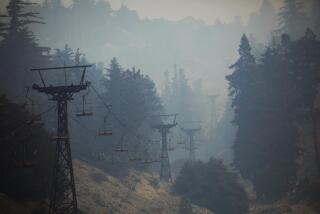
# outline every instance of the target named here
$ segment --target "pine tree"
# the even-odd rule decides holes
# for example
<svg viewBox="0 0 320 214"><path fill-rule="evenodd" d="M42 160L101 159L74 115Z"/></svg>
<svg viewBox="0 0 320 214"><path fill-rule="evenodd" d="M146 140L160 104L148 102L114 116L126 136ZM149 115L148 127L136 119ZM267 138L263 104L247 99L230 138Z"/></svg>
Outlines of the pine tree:
<svg viewBox="0 0 320 214"><path fill-rule="evenodd" d="M62 0L51 0L51 2L52 8L57 9L64 7L63 6L62 2L60 1Z"/></svg>
<svg viewBox="0 0 320 214"><path fill-rule="evenodd" d="M65 44L64 48L62 50L60 49L56 49L55 52L52 57L53 59L53 64L56 66L71 66L76 64L76 56L74 52L68 45L69 44ZM80 60L80 55L79 58L78 60Z"/></svg>
<svg viewBox="0 0 320 214"><path fill-rule="evenodd" d="M4 37L4 42L2 43L6 43L6 40L16 39L14 38L20 33L25 33L28 35L29 39L34 40L32 33L27 29L28 25L36 23L40 24L44 24L38 16L38 13L32 12L24 12L25 7L30 6L35 4L33 3L27 2L20 0L10 0L10 1L7 7L6 6L8 15L1 15L0 17L3 18L9 18L9 23L2 23L2 28L0 28L0 31Z"/></svg>
<svg viewBox="0 0 320 214"><path fill-rule="evenodd" d="M296 161L298 157L298 142L299 144L298 131L295 121L295 117L297 113L298 100L296 98L297 91L295 87L295 80L292 74L294 70L294 66L290 61L292 53L293 44L288 36L284 35L280 46L268 48L262 58L259 70L261 74L261 81L256 91L261 92L255 98L254 124L255 128L251 133L251 150L246 159L248 166L251 160L256 162L251 163L251 169L247 168L245 175L252 180L260 200L276 200L288 192L295 182L296 178L297 166Z"/></svg>
<svg viewBox="0 0 320 214"><path fill-rule="evenodd" d="M239 50L238 50L240 57L235 64L229 67L233 69L233 73L225 78L229 81L229 95L232 99L232 106L234 110L234 119L233 123L238 129L233 147L234 151L234 164L246 178L251 176L249 174L252 166L251 159L249 159L248 153L253 150L252 146L252 141L251 132L255 133L254 132L255 128L255 118L252 117L253 109L256 105L254 100L256 91L254 87L255 87L255 71L256 67L255 59L251 53L251 48L246 35L243 35L241 39Z"/></svg>
<svg viewBox="0 0 320 214"><path fill-rule="evenodd" d="M294 50L296 54L292 56L295 63L295 70L294 74L296 78L296 85L298 93L295 95L299 97L299 102L300 111L298 115L297 121L301 123L302 122L307 122L304 120L311 122L313 129L312 131L313 135L313 141L315 154L318 167L318 173L320 173L320 150L317 142L318 140L318 136L317 132L318 126L318 114L319 110L317 107L316 99L318 92L318 87L320 80L318 72L320 67L320 63L318 58L320 54L320 43L317 39L315 34L309 29L307 29L306 33L301 39L297 41Z"/></svg>
<svg viewBox="0 0 320 214"><path fill-rule="evenodd" d="M255 66L254 59L250 53L250 47L246 38L243 38L239 50L240 58L235 65L231 66L234 70L233 74L227 77L230 85L230 93L233 97L233 104L235 111L235 118L234 122L238 129L234 145L234 164L243 176L253 182L255 189L260 200L275 200L282 196L289 190L296 179L296 175L297 169L296 160L298 156L298 131L296 125L296 118L300 111L296 78L294 74L296 67L292 61L294 54L294 44L287 35L283 35L281 44L273 47L269 47L263 55L259 64Z"/></svg>
<svg viewBox="0 0 320 214"><path fill-rule="evenodd" d="M0 136L1 140L0 143L1 147L0 156L0 192L4 193L11 197L22 200L32 200L36 201L49 196L50 184L51 170L53 166L54 156L54 147L50 142L50 137L41 123L31 122L34 117L31 113L27 111L26 106L22 106L14 103L1 94L0 96L0 115L1 119L0 124Z"/></svg>
<svg viewBox="0 0 320 214"><path fill-rule="evenodd" d="M109 120L112 125L113 133L113 144L115 148L121 147L123 148L127 148L137 154L129 154L133 157L141 157L144 148L142 148L142 139L148 138L148 135L152 134L154 130L150 129L151 125L152 115L158 115L162 110L162 106L159 98L157 94L154 82L147 76L142 74L140 70L135 68L124 70L115 58L113 58L107 70L106 76L103 80L103 84L105 91L104 97L106 103L112 104L111 113L106 110L105 115L109 115Z"/></svg>
<svg viewBox="0 0 320 214"><path fill-rule="evenodd" d="M62 0L45 0L43 5L44 5L45 8L60 9L64 6L63 5L61 1Z"/></svg>
<svg viewBox="0 0 320 214"><path fill-rule="evenodd" d="M276 17L276 11L274 7L272 5L269 0L263 0L260 8L259 12L255 13L251 15L248 23L248 27L251 33L255 34L254 35L260 42L265 43L269 40L270 40L271 32L275 30L277 26L276 25L277 21L275 17Z"/></svg>
<svg viewBox="0 0 320 214"><path fill-rule="evenodd" d="M310 25L314 31L319 37L320 35L320 1L318 0L313 0L313 2L311 12L311 23Z"/></svg>
<svg viewBox="0 0 320 214"><path fill-rule="evenodd" d="M252 84L254 80L252 73L255 67L255 59L251 52L251 48L248 40L246 36L247 35L243 35L241 39L239 50L238 50L240 57L238 61L229 67L234 70L232 74L227 76L226 78L229 82L229 86L230 94L233 98L232 104L235 109L235 122L238 126L240 121L238 119L239 115L239 111L241 111L240 106L243 102L247 102L246 96L250 93Z"/></svg>
<svg viewBox="0 0 320 214"><path fill-rule="evenodd" d="M168 97L163 97L164 100L167 100L167 104L166 109L169 112L175 112L179 113L179 120L184 121L188 121L192 120L192 114L191 114L194 104L191 99L193 93L191 88L189 85L187 77L186 78L185 72L182 68L178 70L176 65L174 65L174 68L172 80L171 79Z"/></svg>
<svg viewBox="0 0 320 214"><path fill-rule="evenodd" d="M31 24L36 24L43 23L41 19L39 18L37 13L26 11L28 7L34 5L34 3L26 2L19 0L10 0L10 1L7 7L7 15L1 15L0 17L3 21L0 28L0 32L4 39L0 43L0 56L1 60L0 65L2 71L11 71L5 74L2 79L4 87L10 90L14 90L19 86L23 86L27 84L26 81L28 79L25 71L31 68L45 64L47 64L49 59L48 54L50 49L45 47L40 47L37 43L35 37L28 27ZM15 89L10 84L15 81ZM22 90L19 87L18 90Z"/></svg>
<svg viewBox="0 0 320 214"><path fill-rule="evenodd" d="M277 31L278 34L284 34L284 33L288 34L292 37L290 38L296 39L301 36L302 36L304 31L305 31L306 25L306 18L304 13L302 12L303 8L303 4L299 2L297 1L299 0L284 0L284 5L280 9L280 11L278 15L279 17L279 28Z"/></svg>

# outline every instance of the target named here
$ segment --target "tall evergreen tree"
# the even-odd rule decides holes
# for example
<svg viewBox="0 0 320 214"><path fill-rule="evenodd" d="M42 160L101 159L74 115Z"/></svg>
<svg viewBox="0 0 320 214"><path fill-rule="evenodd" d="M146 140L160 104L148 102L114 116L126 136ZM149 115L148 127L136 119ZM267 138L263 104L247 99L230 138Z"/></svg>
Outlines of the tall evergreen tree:
<svg viewBox="0 0 320 214"><path fill-rule="evenodd" d="M20 0L10 0L7 9L7 15L1 15L0 17L3 21L1 25L0 32L4 39L0 43L0 55L1 59L0 66L2 71L11 71L4 74L3 72L3 85L8 88L12 89L12 82L16 82L15 87L25 85L27 79L25 71L33 67L48 63L48 56L49 48L39 46L36 41L35 37L28 27L31 24L43 23L41 19L39 18L37 13L27 11L27 7L34 5L34 3L27 2Z"/></svg>
<svg viewBox="0 0 320 214"><path fill-rule="evenodd" d="M233 73L225 78L229 81L229 87L230 95L232 99L232 106L234 110L234 123L238 130L237 132L235 141L233 146L234 152L234 165L239 169L242 174L245 174L249 171L251 166L250 163L251 160L247 160L248 156L247 152L252 150L251 145L250 135L250 131L255 128L254 121L248 121L255 119L251 116L253 112L252 109L254 106L254 96L255 90L254 86L255 76L254 72L256 67L255 59L251 53L251 48L246 35L243 35L241 39L239 50L238 50L240 57L235 64L234 64L229 68L233 69Z"/></svg>
<svg viewBox="0 0 320 214"><path fill-rule="evenodd" d="M294 67L292 63L289 63L292 52L292 43L286 34L282 39L282 44L276 47L269 48L263 56L259 70L261 73L261 83L256 90L262 92L255 99L257 104L254 116L256 120L255 124L256 128L255 132L251 133L254 139L251 143L255 144L252 151L252 155L249 154L247 160L255 161L251 172L247 170L247 175L249 175L253 182L256 190L260 199L265 200L276 200L290 190L296 179L297 166L296 161L298 157L298 145L299 141L298 134L298 130L295 123L295 117L297 113L297 101L295 84L295 80L292 74Z"/></svg>
<svg viewBox="0 0 320 214"><path fill-rule="evenodd" d="M233 74L227 77L229 81L231 94L233 96L233 104L235 111L235 123L238 129L234 145L234 164L239 170L244 177L252 181L257 192L259 199L264 200L273 200L279 198L288 191L295 180L297 167L296 162L298 155L298 132L296 124L296 118L299 113L299 100L297 95L296 78L293 74L296 67L292 61L294 55L293 50L294 44L286 34L282 38L282 43L273 47L269 47L263 56L259 65L254 65L254 59L250 53L250 47L245 37L242 39L239 51L240 58L235 65L231 66L234 70Z"/></svg>
<svg viewBox="0 0 320 214"><path fill-rule="evenodd" d="M279 17L279 28L276 32L280 35L286 33L284 34L288 34L294 39L296 39L303 35L304 30L305 32L306 24L306 19L305 14L301 11L303 11L303 4L297 0L284 0L283 8L281 6L280 11L278 15Z"/></svg>
<svg viewBox="0 0 320 214"><path fill-rule="evenodd" d="M270 41L271 32L275 30L276 28L277 21L275 17L276 17L276 11L274 7L272 5L269 0L263 0L260 8L259 12L255 13L252 14L249 19L248 24L249 31L254 34L255 37L261 42L266 43L269 39Z"/></svg>
<svg viewBox="0 0 320 214"><path fill-rule="evenodd" d="M11 39L17 35L20 32L26 29L29 24L36 23L43 23L40 19L39 21L38 13L30 12L26 12L22 10L27 6L34 5L34 3L27 2L20 0L10 0L8 6L6 7L7 9L7 15L1 15L0 17L5 18L9 18L9 23L2 23L3 27L2 27L1 31L4 35L4 39L6 40Z"/></svg>
<svg viewBox="0 0 320 214"><path fill-rule="evenodd" d="M317 106L316 99L318 92L318 87L320 80L319 72L320 66L319 58L320 54L320 43L317 39L315 34L309 29L307 29L306 33L301 39L297 41L294 48L294 52L293 59L295 66L294 74L296 78L297 95L299 98L299 105L300 111L298 115L297 121L301 123L306 121L311 122L313 129L312 131L313 135L313 141L316 159L318 166L318 173L320 173L320 150L318 144L318 115L319 110Z"/></svg>
<svg viewBox="0 0 320 214"><path fill-rule="evenodd" d="M169 83L168 79L166 85L166 92L163 96L162 99L166 101L165 103L166 105L166 110L170 112L175 112L179 113L179 120L185 121L189 121L193 119L192 116L192 109L194 106L194 104L192 100L192 95L193 91L189 85L184 69L180 68L178 72L177 67L175 64L172 79ZM168 74L167 72L167 77L169 80Z"/></svg>
<svg viewBox="0 0 320 214"><path fill-rule="evenodd" d="M0 127L1 131L0 136L1 140L0 143L1 147L0 156L0 191L13 198L21 200L37 200L48 197L49 195L51 175L51 170L53 166L54 156L54 146L50 142L50 136L44 129L43 124L37 123L33 120L34 116L29 112L27 111L26 106L15 104L4 96L0 94L0 118L1 116Z"/></svg>
<svg viewBox="0 0 320 214"><path fill-rule="evenodd" d="M80 56L77 55L75 55L74 51L67 45L69 44L65 44L64 48L62 50L60 49L56 49L55 52L52 57L53 63L56 66L70 66L75 65L77 60L76 57L78 56L78 60L80 60ZM78 54L80 54L79 52Z"/></svg>
<svg viewBox="0 0 320 214"><path fill-rule="evenodd" d="M229 67L234 70L232 74L227 76L226 78L229 82L229 86L230 94L233 98L233 105L235 109L235 123L238 124L240 119L238 118L242 109L240 107L243 102L247 102L246 98L251 91L252 90L251 86L254 80L252 73L254 70L256 65L254 56L251 53L251 47L247 38L244 34L241 39L239 50L238 50L240 57L236 63Z"/></svg>
<svg viewBox="0 0 320 214"><path fill-rule="evenodd" d="M146 142L145 141L152 132L154 131L150 128L152 116L158 114L162 111L162 106L159 98L157 94L154 82L147 76L142 74L140 70L132 69L124 70L119 64L117 60L113 58L107 70L107 74L103 81L103 85L105 89L105 102L112 104L111 112L106 111L106 115L109 115L109 121L111 122L113 131L113 148L128 148L136 154L129 154L132 156L141 156Z"/></svg>
<svg viewBox="0 0 320 214"><path fill-rule="evenodd" d="M57 9L63 7L62 1L60 0L51 0L51 4L52 8L56 8Z"/></svg>
<svg viewBox="0 0 320 214"><path fill-rule="evenodd" d="M320 35L320 1L316 0L313 0L311 12L311 16L310 18L311 22L310 26L319 37Z"/></svg>

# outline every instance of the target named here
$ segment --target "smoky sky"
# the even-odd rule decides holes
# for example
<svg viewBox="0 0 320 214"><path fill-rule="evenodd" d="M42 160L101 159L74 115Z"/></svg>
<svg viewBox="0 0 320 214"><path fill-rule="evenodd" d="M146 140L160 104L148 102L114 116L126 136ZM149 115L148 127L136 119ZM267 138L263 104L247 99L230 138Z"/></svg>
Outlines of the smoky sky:
<svg viewBox="0 0 320 214"><path fill-rule="evenodd" d="M223 22L231 22L235 16L242 16L244 21L246 21L250 14L259 10L262 0L192 0L109 0L113 8L116 9L123 5L128 7L133 10L137 11L139 16L142 18L150 18L148 19L161 18L176 21L190 16L198 20L202 20L207 23L211 24L215 22L216 19L219 19ZM283 0L270 0L276 9L281 5L282 1ZM8 1L9 0L0 0L1 10L4 13L4 8ZM65 5L69 6L71 0L64 0ZM34 2L41 2L41 0L34 0Z"/></svg>
<svg viewBox="0 0 320 214"><path fill-rule="evenodd" d="M123 4L128 6L128 7L137 11L142 18L162 18L172 20L179 20L185 17L191 16L198 20L202 20L208 23L214 23L217 18L224 22L231 22L235 16L242 16L245 22L250 14L259 10L262 0L242 0L238 1L232 0L126 0L122 1L118 0L111 0L112 5L115 7L119 7ZM270 0L273 4L276 9L281 5L282 0Z"/></svg>

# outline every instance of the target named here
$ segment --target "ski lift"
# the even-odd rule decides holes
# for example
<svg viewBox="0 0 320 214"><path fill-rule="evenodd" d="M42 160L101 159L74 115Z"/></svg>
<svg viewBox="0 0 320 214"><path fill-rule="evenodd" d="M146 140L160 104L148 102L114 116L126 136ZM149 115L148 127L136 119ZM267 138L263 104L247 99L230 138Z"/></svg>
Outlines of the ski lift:
<svg viewBox="0 0 320 214"><path fill-rule="evenodd" d="M30 88L26 86L25 89L26 90L25 95L26 100L27 100L25 104L23 105L27 106L25 107L30 106L31 119L30 124L35 123L33 122L39 121L41 120L40 116L36 116L35 111L35 101L29 96ZM38 109L40 109L40 105L38 103Z"/></svg>
<svg viewBox="0 0 320 214"><path fill-rule="evenodd" d="M186 144L186 140L183 138L182 137L181 133L180 132L178 143L177 144L181 145L185 145Z"/></svg>
<svg viewBox="0 0 320 214"><path fill-rule="evenodd" d="M55 135L51 137L51 140L54 141L61 141L69 139L67 136L61 136Z"/></svg>
<svg viewBox="0 0 320 214"><path fill-rule="evenodd" d="M134 156L128 159L131 161L142 161L142 158L137 156L138 151L137 153L138 147L137 149L138 145L139 144L135 144L134 147Z"/></svg>
<svg viewBox="0 0 320 214"><path fill-rule="evenodd" d="M142 158L135 156L131 158L128 159L131 161L142 161Z"/></svg>
<svg viewBox="0 0 320 214"><path fill-rule="evenodd" d="M107 128L107 120L108 116L107 114L104 118L104 122L103 129L101 132L99 129L98 135L101 136L111 136L112 134L112 130L111 128Z"/></svg>
<svg viewBox="0 0 320 214"><path fill-rule="evenodd" d="M175 147L171 146L169 148L168 146L168 151L171 152L175 150Z"/></svg>
<svg viewBox="0 0 320 214"><path fill-rule="evenodd" d="M156 159L154 160L146 160L141 163L143 164L149 164L158 163L162 161Z"/></svg>
<svg viewBox="0 0 320 214"><path fill-rule="evenodd" d="M125 148L123 148L122 146L114 151L119 152L128 152L129 150Z"/></svg>
<svg viewBox="0 0 320 214"><path fill-rule="evenodd" d="M111 156L111 164L114 165L118 162L117 161L115 157L114 158L114 153L112 153Z"/></svg>
<svg viewBox="0 0 320 214"><path fill-rule="evenodd" d="M148 140L147 145L150 145L157 144L161 143L161 140Z"/></svg>
<svg viewBox="0 0 320 214"><path fill-rule="evenodd" d="M82 97L82 110L80 112L76 113L76 116L81 117L88 116L92 116L93 114L93 112L91 111L87 111L86 107L88 103L86 101L86 96L90 93L90 89L89 87L87 93L85 93Z"/></svg>
<svg viewBox="0 0 320 214"><path fill-rule="evenodd" d="M34 161L34 156L36 156L38 152L36 148L33 148L28 147L27 143L23 143L21 148L20 150L16 150L14 153L14 156L16 156L16 160L14 162L15 168L31 168L35 166L36 164L35 159ZM18 160L18 156L22 157L22 158ZM33 151L31 150L33 149Z"/></svg>
<svg viewBox="0 0 320 214"><path fill-rule="evenodd" d="M162 156L161 154L160 159L165 159L169 157L170 156Z"/></svg>
<svg viewBox="0 0 320 214"><path fill-rule="evenodd" d="M169 142L168 147L168 151L172 152L173 150L174 152L175 148L173 144L172 143L172 138L171 137L173 136L170 136L169 141L168 139Z"/></svg>
<svg viewBox="0 0 320 214"><path fill-rule="evenodd" d="M120 140L120 148L115 149L115 152L120 152L118 153L127 152L130 151L128 149L123 147L123 137L125 136L122 136Z"/></svg>
<svg viewBox="0 0 320 214"><path fill-rule="evenodd" d="M96 156L97 161L105 161L106 160L106 156L104 152L98 152Z"/></svg>

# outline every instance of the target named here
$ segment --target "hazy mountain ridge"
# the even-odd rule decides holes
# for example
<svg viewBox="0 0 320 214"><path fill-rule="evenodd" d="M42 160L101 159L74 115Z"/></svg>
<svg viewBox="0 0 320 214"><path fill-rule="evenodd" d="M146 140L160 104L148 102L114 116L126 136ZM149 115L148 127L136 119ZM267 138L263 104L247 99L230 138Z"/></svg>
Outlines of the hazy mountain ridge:
<svg viewBox="0 0 320 214"><path fill-rule="evenodd" d="M85 53L89 60L95 62L101 61L105 62L115 56L123 63L125 67L132 67L133 65L142 69L155 80L158 86L162 86L163 72L175 63L185 67L191 80L198 79L200 75L205 82L206 89L222 91L227 88L223 77L229 72L227 68L235 56L234 51L237 47L238 41L241 34L247 31L247 27L237 20L233 23L229 24L222 23L213 25L209 25L192 17L187 17L179 21L170 21L162 19L140 19L136 12L124 6L119 9L114 11L107 3L100 3L95 5L87 6L79 3L70 8L52 8L42 7L38 8L46 23L45 25L38 26L34 26L33 29L38 37L41 44L53 47L63 47L65 43L69 44L71 48L80 48L81 52ZM220 42L228 38L228 43ZM222 57L224 60L214 60ZM59 13L59 17L52 16ZM209 83L214 79L214 84Z"/></svg>

